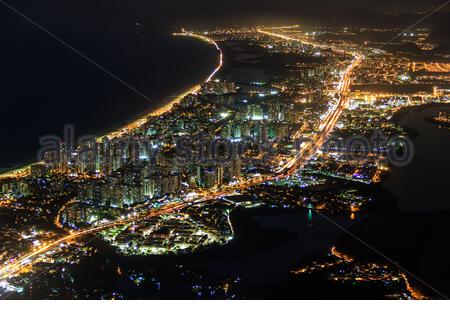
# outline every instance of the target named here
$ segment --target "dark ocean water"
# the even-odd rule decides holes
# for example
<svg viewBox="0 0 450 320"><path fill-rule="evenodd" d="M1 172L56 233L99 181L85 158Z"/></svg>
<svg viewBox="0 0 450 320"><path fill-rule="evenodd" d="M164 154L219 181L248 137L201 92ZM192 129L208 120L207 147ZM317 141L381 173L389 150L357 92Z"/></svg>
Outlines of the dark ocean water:
<svg viewBox="0 0 450 320"><path fill-rule="evenodd" d="M205 79L217 64L217 52L214 47L194 39L172 37L173 28L160 17L115 14L105 15L92 9L87 14L71 10L55 9L50 6L39 7L17 5L19 9L26 15L150 98L150 102L54 39L25 19L4 6L0 6L0 148L0 168L8 168L34 161L39 147L39 137L49 134L61 135L65 124L75 125L76 136L105 133L126 123L149 111L169 97Z"/></svg>

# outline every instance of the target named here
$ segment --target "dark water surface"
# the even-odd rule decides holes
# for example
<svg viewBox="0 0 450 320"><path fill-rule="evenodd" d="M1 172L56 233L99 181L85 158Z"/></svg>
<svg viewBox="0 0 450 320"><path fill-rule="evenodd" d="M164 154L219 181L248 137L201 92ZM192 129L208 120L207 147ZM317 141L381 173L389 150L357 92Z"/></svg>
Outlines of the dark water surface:
<svg viewBox="0 0 450 320"><path fill-rule="evenodd" d="M409 112L400 121L400 125L413 129L418 135L414 142L414 157L412 161L408 166L401 168L394 168L392 175L385 184L388 190L398 197L398 202L399 206L402 211L422 211L427 212L450 208L450 201L448 195L448 184L450 180L450 172L449 170L450 156L449 150L450 146L450 129L441 127L429 120L434 117L441 111L450 112L450 107L442 106L428 106L419 111Z"/></svg>
<svg viewBox="0 0 450 320"><path fill-rule="evenodd" d="M126 15L104 15L100 12L78 13L74 10L61 10L50 6L36 7L17 4L18 8L29 17L150 98L150 102L63 45L22 17L5 7L0 5L0 37L1 41L0 60L0 170L34 161L39 147L38 138L47 134L61 135L65 124L74 124L77 135L106 133L149 111L167 98L205 79L217 64L217 52L214 47L194 39L172 37L172 24L161 21L161 17Z"/></svg>
<svg viewBox="0 0 450 320"><path fill-rule="evenodd" d="M214 246L198 252L184 255L137 257L125 257L115 252L113 248L102 241L91 239L88 244L97 248L98 252L89 258L83 259L80 264L54 266L60 270L52 274L45 273L35 279L31 288L27 285L23 293L13 297L21 299L87 299L112 298L116 292L120 297L128 299L190 299L197 296L193 293L193 288L198 285L209 286L227 279L242 279L246 285L285 283L289 280L290 271L297 267L301 261L307 261L312 257L328 252L342 233L341 230L315 213L309 220L306 211L299 209L291 210L260 208L251 210L241 210L234 212L231 219L235 232L235 239L226 246ZM348 217L340 216L332 216L333 220L346 227L350 225ZM137 274L147 280L137 287L130 277ZM311 288L298 288L307 294ZM276 291L269 295L276 296Z"/></svg>

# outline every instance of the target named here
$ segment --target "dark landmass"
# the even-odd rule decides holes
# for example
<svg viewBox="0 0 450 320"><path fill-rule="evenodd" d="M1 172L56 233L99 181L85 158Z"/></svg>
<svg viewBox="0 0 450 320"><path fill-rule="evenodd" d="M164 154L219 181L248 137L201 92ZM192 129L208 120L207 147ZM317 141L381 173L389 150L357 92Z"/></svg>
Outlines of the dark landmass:
<svg viewBox="0 0 450 320"><path fill-rule="evenodd" d="M450 45L448 42L447 44L443 44L438 46L431 51L434 54L438 55L442 54L447 55L445 54L450 54Z"/></svg>
<svg viewBox="0 0 450 320"><path fill-rule="evenodd" d="M438 45L440 45L449 44L450 40L450 24L443 24L432 30L427 40L431 43Z"/></svg>
<svg viewBox="0 0 450 320"><path fill-rule="evenodd" d="M423 18L427 13L415 14L410 12L396 15L392 14L387 14L368 9L359 9L351 12L344 16L339 20L342 25L356 26L360 27L377 28L387 27L396 28L404 28L409 26ZM432 28L448 22L450 17L450 12L438 12L420 25Z"/></svg>
<svg viewBox="0 0 450 320"><path fill-rule="evenodd" d="M443 24L432 30L427 40L431 43L432 43L438 46L432 50L432 54L444 54L442 55L450 54L450 24Z"/></svg>

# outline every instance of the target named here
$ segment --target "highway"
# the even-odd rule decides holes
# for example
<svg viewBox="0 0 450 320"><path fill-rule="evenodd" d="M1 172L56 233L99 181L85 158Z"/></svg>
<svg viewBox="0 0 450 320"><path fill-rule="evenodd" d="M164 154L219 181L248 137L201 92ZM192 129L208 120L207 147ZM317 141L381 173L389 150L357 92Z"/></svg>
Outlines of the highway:
<svg viewBox="0 0 450 320"><path fill-rule="evenodd" d="M306 40L296 38L273 32L273 30L279 30L279 28L276 29L268 29L270 30L259 29L258 32L273 37L279 38L284 40L300 42L309 45L323 49L329 49L335 52L348 54L354 57L352 62L343 73L337 87L339 97L338 101L319 126L319 132L302 144L296 156L278 169L276 173L291 175L304 166L305 163L322 147L330 133L332 132L343 111L348 107L348 94L350 89L352 72L364 61L364 56L356 52L349 52L323 44L316 44ZM303 127L294 135L294 139L300 138L304 129Z"/></svg>
<svg viewBox="0 0 450 320"><path fill-rule="evenodd" d="M53 241L9 261L4 263L0 267L0 280L7 279L20 274L22 270L36 263L46 253L60 245L77 239L84 236L97 233L103 230L143 220L150 217L178 212L182 210L193 203L199 203L217 199L226 196L234 194L239 190L260 184L266 182L286 178L304 165L321 147L334 128L342 112L346 107L348 103L348 94L351 82L352 71L360 65L364 57L354 52L354 59L351 64L342 74L341 80L338 85L339 93L339 100L333 109L323 121L320 126L320 131L308 142L303 146L296 156L285 164L273 175L262 176L249 180L245 180L233 186L225 186L221 190L200 192L190 199L185 201L177 201L169 203L158 209L153 209L144 214L136 214L125 219L120 220L108 223L88 229L79 231L75 231L59 239ZM215 74L219 71L223 61L222 51L214 41L205 37L188 33L184 33L181 35L197 37L216 45L221 54L219 67L214 72L206 81L210 81ZM286 39L287 37L267 31L259 30L260 32L275 37ZM289 38L289 40L301 41L300 40ZM299 132L294 136L300 136Z"/></svg>
<svg viewBox="0 0 450 320"><path fill-rule="evenodd" d="M21 273L22 270L38 262L41 257L46 253L62 244L67 243L76 239L90 234L94 234L104 230L135 222L141 221L153 217L163 215L176 213L194 203L199 203L206 202L235 193L235 190L226 189L213 192L202 192L197 194L197 196L189 201L177 201L169 203L157 209L152 209L144 214L130 214L127 218L103 224L102 225L87 229L78 231L73 231L69 234L61 238L55 240L49 243L44 244L40 247L36 248L29 252L22 255L15 259L11 259L3 263L0 268L0 280L9 278Z"/></svg>
<svg viewBox="0 0 450 320"><path fill-rule="evenodd" d="M72 232L68 235L39 247L17 259L13 259L11 263L4 263L0 269L0 279L4 279L17 274L24 268L33 264L39 259L42 254L44 254L60 245L71 241L83 236L90 234L97 233L103 230L143 219L142 217L133 217L104 224L100 226L76 232ZM152 210L145 218L153 216L156 212L160 215L174 212L182 207L180 203L175 203L168 207L157 211Z"/></svg>
<svg viewBox="0 0 450 320"><path fill-rule="evenodd" d="M354 69L360 65L363 59L361 56L357 56L352 63L343 74L340 84L339 98L338 102L321 124L318 132L311 138L309 142L305 142L305 144L299 151L296 157L287 163L281 170L282 172L286 170L288 175L292 174L303 166L309 158L310 159L321 148L326 141L329 135L335 127L342 113L348 107L348 94L351 82L351 75Z"/></svg>

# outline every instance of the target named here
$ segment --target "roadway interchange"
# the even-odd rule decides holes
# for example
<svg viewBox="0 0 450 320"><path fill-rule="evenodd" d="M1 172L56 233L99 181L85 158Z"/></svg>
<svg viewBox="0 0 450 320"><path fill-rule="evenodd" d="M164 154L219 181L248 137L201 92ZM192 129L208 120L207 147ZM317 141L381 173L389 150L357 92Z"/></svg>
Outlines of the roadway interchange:
<svg viewBox="0 0 450 320"><path fill-rule="evenodd" d="M77 231L72 231L67 235L37 248L30 252L24 253L15 259L11 259L1 265L0 270L0 280L4 280L17 276L25 270L38 262L50 251L63 244L72 242L82 237L108 229L127 224L138 222L156 216L176 213L195 203L199 203L206 202L235 194L241 190L263 183L288 177L294 173L299 169L322 147L328 136L333 130L341 114L348 104L348 95L350 87L352 73L363 61L364 57L358 53L353 53L346 52L354 57L353 61L343 73L337 87L339 97L338 101L319 126L319 131L307 142L302 145L296 156L284 164L273 174L242 181L236 185L223 187L222 189L215 191L207 191L196 193L188 199L182 200L175 200L162 206L160 209L148 209L143 213L133 213L123 219L107 223L88 229ZM263 30L257 30L261 33L274 37L281 38L286 40L304 42L302 40ZM326 47L342 54L341 49ZM295 133L295 137L300 137L302 132ZM269 29L272 31L280 29Z"/></svg>

